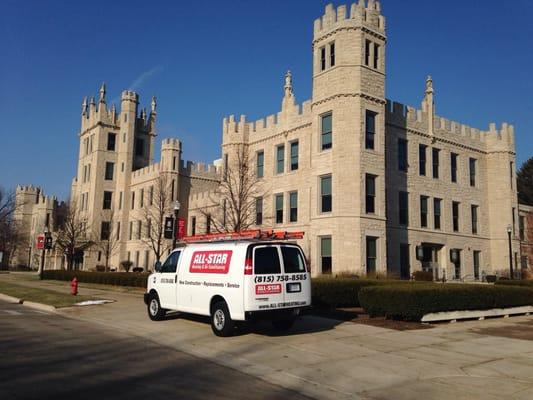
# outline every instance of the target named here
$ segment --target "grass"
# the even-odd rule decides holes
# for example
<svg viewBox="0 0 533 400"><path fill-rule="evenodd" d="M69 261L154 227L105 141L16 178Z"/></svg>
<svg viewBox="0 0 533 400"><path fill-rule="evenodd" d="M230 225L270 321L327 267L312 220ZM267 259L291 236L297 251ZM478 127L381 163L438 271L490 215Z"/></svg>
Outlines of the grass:
<svg viewBox="0 0 533 400"><path fill-rule="evenodd" d="M91 296L75 296L50 290L19 285L3 281L5 282L0 282L0 293L28 301L46 304L57 308L64 307L68 307L82 301L96 299Z"/></svg>

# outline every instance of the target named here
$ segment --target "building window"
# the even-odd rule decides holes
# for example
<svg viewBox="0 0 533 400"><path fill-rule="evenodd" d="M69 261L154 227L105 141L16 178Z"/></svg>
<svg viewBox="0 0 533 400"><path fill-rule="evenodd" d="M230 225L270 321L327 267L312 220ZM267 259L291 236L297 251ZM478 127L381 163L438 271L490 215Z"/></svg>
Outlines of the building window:
<svg viewBox="0 0 533 400"><path fill-rule="evenodd" d="M229 164L228 157L228 153L224 154L224 160L223 164L224 174L223 180L226 181L227 181L228 173Z"/></svg>
<svg viewBox="0 0 533 400"><path fill-rule="evenodd" d="M105 167L105 180L113 180L114 170L114 163L112 162L106 162Z"/></svg>
<svg viewBox="0 0 533 400"><path fill-rule="evenodd" d="M149 196L149 205L153 205L154 191L154 187L152 186L150 187Z"/></svg>
<svg viewBox="0 0 533 400"><path fill-rule="evenodd" d="M207 215L206 218L206 232L207 234L211 233L211 215Z"/></svg>
<svg viewBox="0 0 533 400"><path fill-rule="evenodd" d="M330 236L325 237L320 237L320 248L321 270L321 274L331 274L332 270L332 240Z"/></svg>
<svg viewBox="0 0 533 400"><path fill-rule="evenodd" d="M112 133L108 133L107 148L108 151L115 151L116 143L116 134Z"/></svg>
<svg viewBox="0 0 533 400"><path fill-rule="evenodd" d="M129 226L129 240L132 240L133 236L133 221L130 221Z"/></svg>
<svg viewBox="0 0 533 400"><path fill-rule="evenodd" d="M121 225L120 221L117 222L116 235L116 240L120 240L120 235Z"/></svg>
<svg viewBox="0 0 533 400"><path fill-rule="evenodd" d="M140 206L141 208L144 207L144 189L143 187L140 191L140 197L139 202L140 200Z"/></svg>
<svg viewBox="0 0 533 400"><path fill-rule="evenodd" d="M434 229L436 230L440 230L441 228L441 204L442 200L437 198L434 198L433 203L434 223Z"/></svg>
<svg viewBox="0 0 533 400"><path fill-rule="evenodd" d="M399 195L398 203L399 207L399 224L407 226L408 224L409 215L408 210L408 193L400 190Z"/></svg>
<svg viewBox="0 0 533 400"><path fill-rule="evenodd" d="M172 162L172 170L176 170L176 167L177 157L174 156Z"/></svg>
<svg viewBox="0 0 533 400"><path fill-rule="evenodd" d="M471 220L472 230L472 234L478 234L478 206L476 205L471 205Z"/></svg>
<svg viewBox="0 0 533 400"><path fill-rule="evenodd" d="M451 165L451 182L457 183L457 166L458 154L454 153L451 153L450 157L452 158L450 159Z"/></svg>
<svg viewBox="0 0 533 400"><path fill-rule="evenodd" d="M293 171L298 169L299 165L299 143L298 141L294 141L290 143L290 170Z"/></svg>
<svg viewBox="0 0 533 400"><path fill-rule="evenodd" d="M379 238L367 236L366 239L366 269L367 275L375 275L376 271L377 257L377 239Z"/></svg>
<svg viewBox="0 0 533 400"><path fill-rule="evenodd" d="M375 186L376 176L369 174L365 174L365 212L368 214L375 214L375 206L376 188Z"/></svg>
<svg viewBox="0 0 533 400"><path fill-rule="evenodd" d="M147 219L146 236L147 238L151 238L152 236L152 223L150 218Z"/></svg>
<svg viewBox="0 0 533 400"><path fill-rule="evenodd" d="M379 67L379 53L380 47L379 45L375 43L374 46L374 61L373 65L375 69L378 69Z"/></svg>
<svg viewBox="0 0 533 400"><path fill-rule="evenodd" d="M135 155L140 157L144 156L144 140L141 138L137 138L135 142Z"/></svg>
<svg viewBox="0 0 533 400"><path fill-rule="evenodd" d="M408 166L408 141L402 138L398 139L398 167L399 171L407 172Z"/></svg>
<svg viewBox="0 0 533 400"><path fill-rule="evenodd" d="M519 216L519 237L521 241L525 241L525 217L523 216Z"/></svg>
<svg viewBox="0 0 533 400"><path fill-rule="evenodd" d="M332 146L332 112L321 116L321 149L324 150L330 149Z"/></svg>
<svg viewBox="0 0 533 400"><path fill-rule="evenodd" d="M257 152L256 161L256 174L257 178L263 178L264 174L264 151L260 150L262 151Z"/></svg>
<svg viewBox="0 0 533 400"><path fill-rule="evenodd" d="M283 222L283 194L277 194L275 197L275 201L276 219L276 223L278 224L282 224Z"/></svg>
<svg viewBox="0 0 533 400"><path fill-rule="evenodd" d="M480 268L480 256L481 252L479 251L474 250L473 253L473 266L474 278L477 280L479 280L480 276L479 272Z"/></svg>
<svg viewBox="0 0 533 400"><path fill-rule="evenodd" d="M263 198L261 197L257 198L256 199L255 206L256 216L255 221L256 225L261 225L263 221Z"/></svg>
<svg viewBox="0 0 533 400"><path fill-rule="evenodd" d="M121 172L124 172L124 162L122 162L121 165Z"/></svg>
<svg viewBox="0 0 533 400"><path fill-rule="evenodd" d="M132 191L131 202L131 209L133 210L135 207L135 191Z"/></svg>
<svg viewBox="0 0 533 400"><path fill-rule="evenodd" d="M511 189L513 189L514 173L514 163L512 162L510 162L510 183Z"/></svg>
<svg viewBox="0 0 533 400"><path fill-rule="evenodd" d="M475 187L476 185L476 159L472 158L469 158L469 170L470 182L470 186Z"/></svg>
<svg viewBox="0 0 533 400"><path fill-rule="evenodd" d="M137 222L137 239L139 240L141 239L142 231L142 222L143 221L139 220Z"/></svg>
<svg viewBox="0 0 533 400"><path fill-rule="evenodd" d="M330 67L336 66L335 65L335 43L331 43L329 46L330 54Z"/></svg>
<svg viewBox="0 0 533 400"><path fill-rule="evenodd" d="M112 199L112 192L110 191L104 191L103 196L103 209L111 209Z"/></svg>
<svg viewBox="0 0 533 400"><path fill-rule="evenodd" d="M419 175L424 176L426 175L426 152L427 146L420 143L419 148Z"/></svg>
<svg viewBox="0 0 533 400"><path fill-rule="evenodd" d="M145 250L144 263L144 269L147 270L148 270L149 260L149 250Z"/></svg>
<svg viewBox="0 0 533 400"><path fill-rule="evenodd" d="M365 65L368 66L370 65L370 52L371 42L370 40L366 40L365 43Z"/></svg>
<svg viewBox="0 0 533 400"><path fill-rule="evenodd" d="M512 225L513 237L517 236L516 235L515 224L515 211L516 211L515 207L512 207Z"/></svg>
<svg viewBox="0 0 533 400"><path fill-rule="evenodd" d="M289 195L289 222L297 222L298 216L298 193L296 192L291 192Z"/></svg>
<svg viewBox="0 0 533 400"><path fill-rule="evenodd" d="M87 181L90 181L91 175L91 164L88 164L87 167Z"/></svg>
<svg viewBox="0 0 533 400"><path fill-rule="evenodd" d="M177 181L173 180L171 182L171 200L173 201L175 200L175 196L176 182Z"/></svg>
<svg viewBox="0 0 533 400"><path fill-rule="evenodd" d="M101 232L100 239L104 241L105 241L109 240L110 236L110 222L108 221L102 221L101 226Z"/></svg>
<svg viewBox="0 0 533 400"><path fill-rule="evenodd" d="M376 122L376 118L377 114L369 110L366 110L365 117L365 148L374 150L375 146Z"/></svg>
<svg viewBox="0 0 533 400"><path fill-rule="evenodd" d="M280 174L284 172L284 158L285 146L283 145L280 145L276 146L276 174Z"/></svg>
<svg viewBox="0 0 533 400"><path fill-rule="evenodd" d="M122 208L123 200L123 192L121 192L123 191L119 192L119 210L123 209Z"/></svg>
<svg viewBox="0 0 533 400"><path fill-rule="evenodd" d="M459 230L459 206L460 204L461 203L453 201L455 202L452 202L452 212L453 230L454 232L458 232Z"/></svg>
<svg viewBox="0 0 533 400"><path fill-rule="evenodd" d="M192 236L196 235L196 217L194 216L192 217L191 218L191 234Z"/></svg>
<svg viewBox="0 0 533 400"><path fill-rule="evenodd" d="M332 180L331 175L327 175L320 178L320 209L322 213L331 212L332 210Z"/></svg>
<svg viewBox="0 0 533 400"><path fill-rule="evenodd" d="M440 150L436 148L433 148L432 151L432 156L433 178L438 179L439 177L439 156Z"/></svg>
<svg viewBox="0 0 533 400"><path fill-rule="evenodd" d="M323 71L326 69L326 49L325 47L321 47L320 50L320 70Z"/></svg>
<svg viewBox="0 0 533 400"><path fill-rule="evenodd" d="M423 228L427 228L428 226L428 197L426 196L421 196L420 199L420 207L421 227Z"/></svg>

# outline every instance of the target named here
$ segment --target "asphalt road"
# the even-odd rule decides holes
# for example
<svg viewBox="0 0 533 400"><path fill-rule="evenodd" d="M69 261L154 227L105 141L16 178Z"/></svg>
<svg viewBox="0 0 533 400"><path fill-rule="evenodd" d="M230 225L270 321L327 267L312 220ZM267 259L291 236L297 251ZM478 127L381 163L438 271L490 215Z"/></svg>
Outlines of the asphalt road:
<svg viewBox="0 0 533 400"><path fill-rule="evenodd" d="M169 399L173 398L194 399L302 399L307 398L297 393L271 384L260 379L181 352L138 337L125 335L93 324L0 301L0 400L17 399Z"/></svg>

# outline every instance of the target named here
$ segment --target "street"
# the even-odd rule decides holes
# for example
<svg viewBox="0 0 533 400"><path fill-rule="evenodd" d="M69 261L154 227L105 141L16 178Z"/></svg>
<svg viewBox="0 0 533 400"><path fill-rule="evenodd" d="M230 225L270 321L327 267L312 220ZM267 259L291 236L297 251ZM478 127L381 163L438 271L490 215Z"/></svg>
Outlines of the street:
<svg viewBox="0 0 533 400"><path fill-rule="evenodd" d="M93 324L0 301L0 396L1 400L16 399L57 399L61 398L90 399L103 398L126 399L167 399L176 397L188 399L220 399L224 398L245 399L278 399L282 398L301 399L306 397L245 374L155 343L148 339L129 335Z"/></svg>

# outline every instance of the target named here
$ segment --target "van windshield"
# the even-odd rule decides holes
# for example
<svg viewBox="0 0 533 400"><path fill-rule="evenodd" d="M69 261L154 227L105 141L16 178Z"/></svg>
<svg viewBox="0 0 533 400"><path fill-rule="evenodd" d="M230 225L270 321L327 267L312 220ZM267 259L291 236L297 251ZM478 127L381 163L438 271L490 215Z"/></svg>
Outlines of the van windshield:
<svg viewBox="0 0 533 400"><path fill-rule="evenodd" d="M277 274L281 273L281 269L279 257L277 247L256 247L254 253L254 274Z"/></svg>
<svg viewBox="0 0 533 400"><path fill-rule="evenodd" d="M300 251L297 247L290 247L282 246L281 249L283 258L285 273L293 273L306 272L305 264Z"/></svg>

